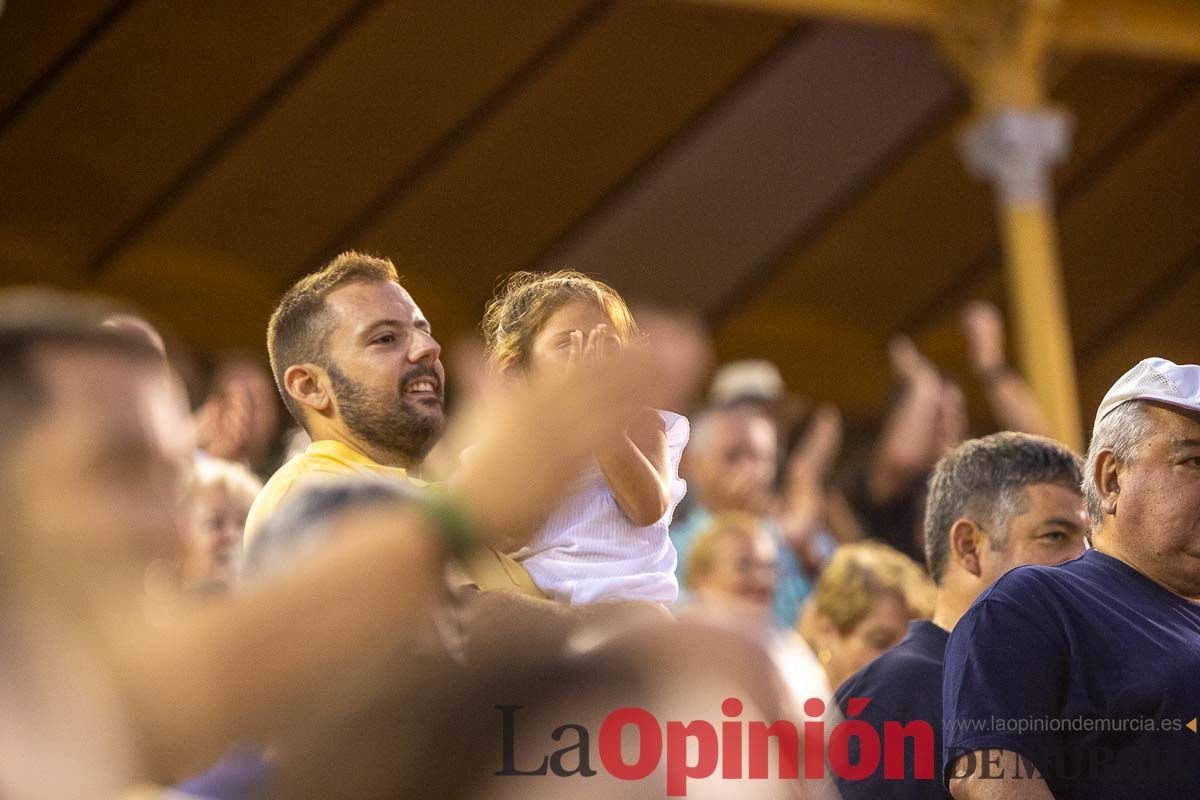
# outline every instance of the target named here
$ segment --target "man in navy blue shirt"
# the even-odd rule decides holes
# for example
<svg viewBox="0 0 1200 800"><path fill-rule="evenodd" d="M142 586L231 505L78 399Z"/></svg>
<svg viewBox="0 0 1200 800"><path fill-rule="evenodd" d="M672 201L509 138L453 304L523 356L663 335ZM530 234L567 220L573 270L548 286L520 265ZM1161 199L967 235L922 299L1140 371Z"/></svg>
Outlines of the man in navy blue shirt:
<svg viewBox="0 0 1200 800"><path fill-rule="evenodd" d="M868 721L883 738L885 721L907 725L915 720L927 722L932 735L932 747L905 742L903 778L888 778L882 765L864 780L837 780L845 800L949 798L941 779L942 690L944 650L950 631L977 596L1000 575L1018 564L1055 564L1081 555L1088 521L1080 491L1081 459L1065 447L1047 438L1016 433L1002 433L965 442L939 461L931 478L925 513L925 558L938 590L933 620L912 621L906 638L846 681L835 694L841 714L849 717L851 698L867 698L871 702L854 718Z"/></svg>
<svg viewBox="0 0 1200 800"><path fill-rule="evenodd" d="M957 800L1200 797L1200 734L1195 733L1200 706L1200 367L1148 358L1118 380L1098 410L1084 476L1094 549L1060 567L1022 567L1009 572L980 597L956 627L947 646L944 684L946 780Z"/></svg>

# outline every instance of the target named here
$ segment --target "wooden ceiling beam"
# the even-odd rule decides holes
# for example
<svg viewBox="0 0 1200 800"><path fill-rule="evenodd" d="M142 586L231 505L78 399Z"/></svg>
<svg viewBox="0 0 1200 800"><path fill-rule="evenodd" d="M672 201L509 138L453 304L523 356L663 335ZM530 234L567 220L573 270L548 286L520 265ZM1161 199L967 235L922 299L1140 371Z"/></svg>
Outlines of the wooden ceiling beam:
<svg viewBox="0 0 1200 800"><path fill-rule="evenodd" d="M139 0L116 0L94 20L60 53L45 68L8 106L0 110L0 135L4 134L18 119L56 84L60 78L76 65L98 41L102 39L132 8ZM4 1L0 0L0 13L3 13Z"/></svg>
<svg viewBox="0 0 1200 800"><path fill-rule="evenodd" d="M1200 62L1200 5L1193 0L1074 0L1063 3L1059 15L1056 45L1065 51L1101 53L1194 62Z"/></svg>
<svg viewBox="0 0 1200 800"><path fill-rule="evenodd" d="M947 0L700 0L700 2L757 9L770 12L807 16L828 17L872 24L928 29L943 19L947 6Z"/></svg>
<svg viewBox="0 0 1200 800"><path fill-rule="evenodd" d="M1054 18L1054 47L1068 51L1100 53L1200 62L1200 5L1192 0L996 0L974 4L979 7L1006 4L1016 9L1041 4ZM702 2L757 9L769 12L824 17L871 24L906 27L935 33L943 29L950 14L970 13L972 4L950 0L698 0Z"/></svg>
<svg viewBox="0 0 1200 800"><path fill-rule="evenodd" d="M380 0L356 0L288 64L286 68L257 95L247 107L223 128L155 195L146 203L138 214L125 222L115 235L92 256L87 266L87 273L94 281L104 275L146 231L156 224L253 128L259 124L310 74L319 66L324 58L366 20L380 4Z"/></svg>

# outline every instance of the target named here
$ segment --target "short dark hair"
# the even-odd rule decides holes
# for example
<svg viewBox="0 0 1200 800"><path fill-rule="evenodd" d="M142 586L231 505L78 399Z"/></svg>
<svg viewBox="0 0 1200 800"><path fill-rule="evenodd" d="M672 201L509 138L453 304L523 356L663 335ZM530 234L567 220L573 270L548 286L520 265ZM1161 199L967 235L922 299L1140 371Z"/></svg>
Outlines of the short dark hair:
<svg viewBox="0 0 1200 800"><path fill-rule="evenodd" d="M290 413L301 426L307 428L302 408L287 392L284 377L290 367L297 364L312 363L328 367L327 345L333 324L325 302L328 295L341 286L353 283L387 282L399 284L399 276L391 260L349 250L339 255L319 270L300 279L285 292L271 315L267 332L267 345L272 373L281 396Z"/></svg>
<svg viewBox="0 0 1200 800"><path fill-rule="evenodd" d="M163 354L146 335L121 326L105 325L106 321L128 311L106 300L69 294L61 291L41 288L20 288L0 292L0 417L5 421L0 428L0 448L6 447L12 439L43 412L50 399L40 377L34 356L37 349L45 346L95 350L166 366Z"/></svg>
<svg viewBox="0 0 1200 800"><path fill-rule="evenodd" d="M947 568L950 555L949 532L956 520L965 517L974 520L989 533L992 548L1005 547L1008 527L1013 517L1020 512L1026 487L1039 484L1054 484L1078 492L1081 480L1082 459L1063 444L1045 437L1013 432L1003 432L964 442L939 461L930 479L925 514L925 545L927 566L933 579L940 584Z"/></svg>

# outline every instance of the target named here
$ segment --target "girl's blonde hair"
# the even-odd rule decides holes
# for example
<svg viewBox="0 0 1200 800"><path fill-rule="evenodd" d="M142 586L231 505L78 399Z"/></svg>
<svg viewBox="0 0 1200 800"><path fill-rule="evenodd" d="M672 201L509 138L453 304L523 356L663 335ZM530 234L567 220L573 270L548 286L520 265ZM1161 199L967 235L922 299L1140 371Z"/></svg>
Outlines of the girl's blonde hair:
<svg viewBox="0 0 1200 800"><path fill-rule="evenodd" d="M610 285L573 270L561 270L554 272L514 272L502 281L493 299L488 303L481 326L486 345L485 352L490 368L501 373L513 368L527 369L534 339L554 313L570 303L582 300L596 303L609 319L616 334L624 344L638 337L639 332L626 303Z"/></svg>

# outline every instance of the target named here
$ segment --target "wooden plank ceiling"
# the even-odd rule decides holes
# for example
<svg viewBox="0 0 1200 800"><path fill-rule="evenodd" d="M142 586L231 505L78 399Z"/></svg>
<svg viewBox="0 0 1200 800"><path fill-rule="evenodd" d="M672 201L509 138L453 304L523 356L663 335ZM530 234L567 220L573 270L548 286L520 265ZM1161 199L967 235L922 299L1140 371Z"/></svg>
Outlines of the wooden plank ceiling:
<svg viewBox="0 0 1200 800"><path fill-rule="evenodd" d="M45 282L126 296L200 350L261 349L266 316L287 283L346 246L390 255L445 343L473 329L496 278L509 270L573 265L605 277L631 296L699 307L713 322L721 356L773 358L797 392L839 404L852 423L877 419L889 395L885 343L898 330L910 331L949 374L964 381L977 418L987 417L965 369L957 312L973 296L1003 301L1001 264L988 189L964 174L954 143L968 110L962 88L925 41L910 34L664 0L343 0L258 4L220 0L181 8L168 0L47 0L6 4L0 31L0 283ZM1200 154L1200 71L1171 63L1089 59L1054 65L1054 95L1077 119L1074 153L1058 175L1063 260L1086 416L1117 373L1145 354L1200 361Z"/></svg>

